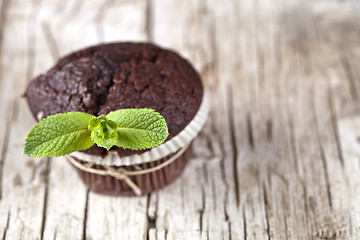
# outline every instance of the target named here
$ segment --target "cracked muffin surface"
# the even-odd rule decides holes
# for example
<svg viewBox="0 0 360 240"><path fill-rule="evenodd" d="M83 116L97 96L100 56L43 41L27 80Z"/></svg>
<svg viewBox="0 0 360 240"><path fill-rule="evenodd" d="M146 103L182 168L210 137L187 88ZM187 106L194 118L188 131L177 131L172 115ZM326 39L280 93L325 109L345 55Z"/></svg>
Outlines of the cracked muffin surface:
<svg viewBox="0 0 360 240"><path fill-rule="evenodd" d="M199 75L187 61L174 52L160 48L152 44L142 43L114 43L95 46L75 52L60 59L56 65L47 72L37 77L31 81L26 91L26 97L35 119L39 114L44 117L52 114L79 111L88 113L98 116L116 110L126 108L150 108L160 113L166 120L169 130L169 139L175 136L189 123L196 113L202 100L203 88ZM95 155L105 155L107 150L94 146L84 152ZM125 150L114 146L113 150L117 150L120 156L129 155L140 151Z"/></svg>

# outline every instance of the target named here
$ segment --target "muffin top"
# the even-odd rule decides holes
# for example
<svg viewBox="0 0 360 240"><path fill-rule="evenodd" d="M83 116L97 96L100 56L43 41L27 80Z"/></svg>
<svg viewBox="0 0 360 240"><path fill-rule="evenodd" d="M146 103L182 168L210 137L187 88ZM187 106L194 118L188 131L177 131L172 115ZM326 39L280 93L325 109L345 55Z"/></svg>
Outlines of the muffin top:
<svg viewBox="0 0 360 240"><path fill-rule="evenodd" d="M168 140L178 134L192 119L199 108L202 99L203 89L199 75L187 61L174 52L160 48L152 44L144 43L112 43L95 46L75 52L60 59L56 65L47 72L37 77L31 81L26 91L26 96L30 108L35 118L39 116L45 117L52 114L81 111L98 116L115 110L127 108L150 108L160 113L165 119L168 125L169 133ZM84 152L94 155L106 155L107 151L95 145ZM130 155L141 151L125 150L114 146L111 150L117 150L120 156Z"/></svg>

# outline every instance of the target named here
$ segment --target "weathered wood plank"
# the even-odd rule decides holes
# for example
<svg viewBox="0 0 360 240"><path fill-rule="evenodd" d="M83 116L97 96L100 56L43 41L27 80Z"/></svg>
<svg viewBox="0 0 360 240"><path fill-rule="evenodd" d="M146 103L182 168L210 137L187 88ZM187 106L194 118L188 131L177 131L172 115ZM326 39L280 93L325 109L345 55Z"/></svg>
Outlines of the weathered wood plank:
<svg viewBox="0 0 360 240"><path fill-rule="evenodd" d="M32 118L25 102L21 97L24 91L25 84L32 67L30 53L30 39L36 35L35 31L31 37L31 29L36 23L35 13L36 16L36 10L31 3L24 3L21 10L16 9L16 4L10 4L8 7L7 17L4 28L7 33L3 35L2 58L2 69L1 74L2 82L10 85L3 85L4 96L9 98L4 100L8 105L1 109L8 112L8 125L4 124L4 130L9 132L4 138L6 146L2 150L2 164L3 164L1 209L2 214L6 211L6 225L1 226L2 235L9 239L35 238L40 238L42 234L44 197L46 192L45 187L45 181L48 162L46 159L39 159L36 163L23 155L23 143L27 132L35 121L26 121ZM16 44L13 43L16 38Z"/></svg>
<svg viewBox="0 0 360 240"><path fill-rule="evenodd" d="M225 156L221 157L218 149L216 156L211 156L213 143L218 145L218 136L210 136L215 134L211 128L212 123L208 122L204 134L195 143L195 153L197 157L189 165L181 178L169 187L159 192L156 223L157 237L163 239L185 238L190 239L206 239L210 238L219 239L227 239L231 238L226 206L228 199L226 187L222 175L218 170ZM187 57L191 58L197 68L203 74L205 82L212 84L217 81L214 70L217 53L213 41L215 30L212 25L214 20L211 15L214 9L208 7L206 3L200 2L183 1L181 5L169 2L165 6L162 1L155 1L154 7L155 11L153 23L156 27L153 36L154 41L158 42L162 45L174 48ZM174 9L165 14L157 15L156 12L165 12L167 9ZM174 38L165 38L170 34ZM198 151L198 145L204 147ZM210 97L213 105L215 99ZM173 198L180 195L180 199ZM206 138L212 138L214 142ZM172 13L176 12L176 17ZM219 149L219 145L214 148ZM235 232L238 227L234 227Z"/></svg>
<svg viewBox="0 0 360 240"><path fill-rule="evenodd" d="M79 239L89 237L93 239L118 238L121 233L123 239L130 239L140 235L144 236L147 224L146 209L146 197L138 198L135 202L130 200L126 203L121 199L103 197L87 192L69 164L63 163L64 159L54 159L52 165L52 171L50 175L49 184L46 224L45 229L45 238L51 238L56 237L62 239ZM62 12L58 12L63 2L59 1L56 8L52 8L52 3L47 8L55 11L45 13L53 16L52 21L44 22L43 27L44 38L51 53L55 59L62 55L76 49L75 45L84 45L83 39L70 37L74 32L83 32L87 42L93 44L97 42L112 41L116 39L141 40L146 36L144 29L145 21L142 16L145 11L146 1L124 3L107 1L86 2L76 1L64 6ZM131 228L122 227L120 232L112 231L119 228L118 222L126 224L132 224ZM124 208L135 210L125 215ZM131 218L134 222L126 220L131 216L138 216L138 218ZM42 19L50 19L45 14ZM89 10L96 10L88 14ZM66 190L66 195L62 192Z"/></svg>
<svg viewBox="0 0 360 240"><path fill-rule="evenodd" d="M71 165L67 163L64 158L54 158L50 160L49 173L47 181L46 196L44 205L45 213L43 231L43 239L83 239L84 237L86 224L85 221L87 197L87 190L79 180ZM59 41L59 36L63 33L53 26L59 22L66 24L68 14L62 12L63 7L71 13L73 8L77 9L75 2L70 8L71 2L67 6L62 6L62 1L48 3L44 3L39 14L39 19L37 45L36 51L38 58L35 64L36 68L35 74L39 74L47 70L51 65L55 63L60 56L73 50L71 45L63 46L64 42Z"/></svg>
<svg viewBox="0 0 360 240"><path fill-rule="evenodd" d="M359 140L360 124L359 117L353 117L349 118L344 118L339 121L339 133L345 161L345 170L347 175L349 186L348 185L349 191L345 196L349 202L349 213L349 226L350 234L354 235L354 239L360 239L360 220L359 213L360 211L358 203L359 203L360 186L356 180L359 176L360 169L359 154L360 156L359 147Z"/></svg>
<svg viewBox="0 0 360 240"><path fill-rule="evenodd" d="M148 205L148 198L145 196L141 197L117 198L106 197L91 193L89 193L87 209L86 230L86 237L93 239L145 239L148 234L148 217L147 213ZM93 20L95 24L97 32L97 42L128 41L144 41L148 38L146 26L148 1L131 1L127 2L111 1L107 1L103 2ZM97 9L95 6L90 8ZM83 14L85 19L86 13Z"/></svg>

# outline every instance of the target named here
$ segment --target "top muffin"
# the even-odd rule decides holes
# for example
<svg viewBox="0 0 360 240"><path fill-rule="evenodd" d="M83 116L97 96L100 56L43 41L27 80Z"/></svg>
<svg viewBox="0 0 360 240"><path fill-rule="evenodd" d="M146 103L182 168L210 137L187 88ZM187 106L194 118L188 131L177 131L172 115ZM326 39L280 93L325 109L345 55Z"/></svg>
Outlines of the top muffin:
<svg viewBox="0 0 360 240"><path fill-rule="evenodd" d="M202 100L203 88L199 75L187 61L175 53L169 50L162 49L152 44L138 43L113 43L95 46L73 53L59 60L57 64L47 72L37 77L31 81L26 91L26 95L31 111L35 117L40 116L45 117L52 114L79 111L97 115L106 114L112 111L125 108L150 108L160 113L165 119L168 125L169 133L169 139L175 136L189 123L196 113ZM95 155L104 155L108 151L95 146L84 152ZM128 155L137 152L113 147L122 155Z"/></svg>

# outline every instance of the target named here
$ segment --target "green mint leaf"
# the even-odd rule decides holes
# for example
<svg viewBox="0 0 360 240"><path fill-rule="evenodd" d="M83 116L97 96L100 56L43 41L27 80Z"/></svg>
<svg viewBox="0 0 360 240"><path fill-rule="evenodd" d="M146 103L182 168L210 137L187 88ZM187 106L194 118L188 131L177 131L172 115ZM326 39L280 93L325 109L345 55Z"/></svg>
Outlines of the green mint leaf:
<svg viewBox="0 0 360 240"><path fill-rule="evenodd" d="M114 121L117 125L116 131L117 131L117 140L115 145L124 148L128 148L133 150L137 150L142 149L151 148L161 144L165 141L168 135L168 130L165 119L158 113L151 109L121 109L116 111L111 112L106 116L108 120Z"/></svg>
<svg viewBox="0 0 360 240"><path fill-rule="evenodd" d="M168 129L164 118L158 113L150 109L123 109L111 112L106 116L96 117L92 115L80 112L72 112L61 114L51 115L39 122L30 132L25 142L24 153L32 157L57 156L65 155L75 151L84 150L91 147L94 143L109 150L114 145L124 148L128 148L135 150L150 148L154 147L164 142L168 135Z"/></svg>
<svg viewBox="0 0 360 240"><path fill-rule="evenodd" d="M94 117L92 115L80 112L68 112L70 113L58 114L49 116L41 121L32 129L26 138L24 152L31 157L60 156L79 150L84 150L91 147L94 143L90 137L90 130L88 130L89 121Z"/></svg>
<svg viewBox="0 0 360 240"><path fill-rule="evenodd" d="M114 145L116 144L118 137L117 130L117 125L116 123L112 121L107 119L104 115L99 116L101 117L94 117L90 120L89 124L88 129L91 130L91 138L98 146L106 148L108 150Z"/></svg>

